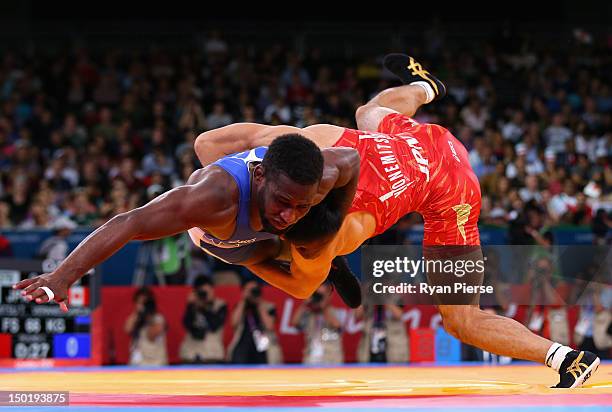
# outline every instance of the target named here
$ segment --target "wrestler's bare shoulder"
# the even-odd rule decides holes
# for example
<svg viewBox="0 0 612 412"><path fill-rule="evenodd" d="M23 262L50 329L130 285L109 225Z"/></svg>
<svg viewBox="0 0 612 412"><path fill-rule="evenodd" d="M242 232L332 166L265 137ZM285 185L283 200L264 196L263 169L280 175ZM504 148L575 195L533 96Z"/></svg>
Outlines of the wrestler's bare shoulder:
<svg viewBox="0 0 612 412"><path fill-rule="evenodd" d="M206 205L202 204L202 213L213 213L221 218L233 218L237 213L238 208L239 190L235 180L227 171L215 165L211 165L197 170L193 172L185 184L194 186L193 192L196 197L205 192Z"/></svg>

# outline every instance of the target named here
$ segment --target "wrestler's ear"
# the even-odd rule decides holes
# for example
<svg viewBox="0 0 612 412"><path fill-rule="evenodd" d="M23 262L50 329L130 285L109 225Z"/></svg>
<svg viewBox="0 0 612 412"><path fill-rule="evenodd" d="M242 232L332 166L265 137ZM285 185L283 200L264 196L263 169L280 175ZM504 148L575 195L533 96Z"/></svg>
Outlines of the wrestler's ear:
<svg viewBox="0 0 612 412"><path fill-rule="evenodd" d="M253 179L258 183L259 183L263 182L264 178L265 170L263 165L259 164L258 163L253 170Z"/></svg>

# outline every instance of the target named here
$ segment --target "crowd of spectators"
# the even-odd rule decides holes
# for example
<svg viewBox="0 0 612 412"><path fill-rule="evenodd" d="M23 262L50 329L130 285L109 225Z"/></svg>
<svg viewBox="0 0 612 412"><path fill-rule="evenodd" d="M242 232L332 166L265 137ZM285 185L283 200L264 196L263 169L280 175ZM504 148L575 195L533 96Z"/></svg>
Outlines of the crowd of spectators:
<svg viewBox="0 0 612 412"><path fill-rule="evenodd" d="M355 128L354 110L375 92L397 83L380 69L380 56L363 56L348 60L326 55L314 46L299 53L278 45L260 49L226 42L219 33L212 33L202 45L186 52L160 47L144 48L140 51L112 48L99 53L82 46L55 53L3 51L0 56L0 228L53 228L57 218L68 218L79 226L98 226L115 215L136 207L169 188L182 184L199 165L192 148L193 140L203 131L242 121L303 126L324 122ZM514 243L536 240L551 224L590 225L602 240L610 226L612 174L610 159L612 144L612 93L610 51L600 38L591 39L590 45L573 38L571 46L557 49L546 43L509 36L483 40L478 48L445 47L445 34L436 26L413 51L448 85L448 97L420 110L416 120L438 123L450 129L467 147L472 165L481 182L483 197L481 224L508 225Z"/></svg>
<svg viewBox="0 0 612 412"><path fill-rule="evenodd" d="M378 91L399 84L380 68L383 54L345 57L323 53L314 43L297 51L274 43L261 48L227 42L220 33L211 33L204 43L188 48L156 47L95 49L81 46L50 52L41 49L0 51L0 230L42 228L55 230L58 238L76 226L96 227L118 214L134 208L183 183L199 165L192 144L199 133L236 122L258 122L303 127L321 122L355 128L354 111ZM424 33L422 42L409 49L448 86L448 97L422 108L415 117L418 121L436 123L448 128L467 148L472 166L482 185L481 224L507 227L511 244L554 244L548 228L558 225L591 226L597 243L608 243L612 212L612 40L569 35L562 48L543 40L507 34L480 39L479 44L462 44L437 26ZM238 362L260 361L281 362L273 329L275 309L260 299L257 284L245 280L241 302L232 313L216 298L210 283L195 284L183 322L188 336L181 349L181 359L192 362L215 362L225 357ZM303 330L308 340L304 359L339 361L342 357L338 321L320 292L302 306L292 322ZM360 360L370 360L385 359L407 359L407 339L398 307L360 309L367 314L367 342L360 344ZM146 289L135 297L136 309L124 326L134 341L132 364L149 357L166 364L164 322ZM228 320L235 329L235 338L228 355L210 348L219 346L219 327ZM409 215L384 237L387 242L403 242L402 230L421 223L419 215ZM592 318L580 338L590 344L597 339ZM609 306L610 296L603 300L595 295L593 307ZM380 329L397 331L381 338ZM207 350L198 347L206 340Z"/></svg>

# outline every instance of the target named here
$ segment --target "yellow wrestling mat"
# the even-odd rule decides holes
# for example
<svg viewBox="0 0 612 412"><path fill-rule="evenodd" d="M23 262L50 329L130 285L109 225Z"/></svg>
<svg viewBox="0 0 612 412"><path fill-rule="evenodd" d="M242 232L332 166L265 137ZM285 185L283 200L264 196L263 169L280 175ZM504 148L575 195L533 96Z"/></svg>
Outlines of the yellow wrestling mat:
<svg viewBox="0 0 612 412"><path fill-rule="evenodd" d="M557 382L558 375L546 367L533 365L509 366L468 366L460 365L443 367L406 366L396 367L281 368L184 368L167 368L140 370L124 368L102 368L37 372L33 371L15 371L0 373L0 387L6 391L17 390L40 391L69 391L73 393L100 394L184 395L217 396L417 396L526 394L559 395L559 390L548 388ZM581 394L612 394L612 364L602 364L584 387L579 389Z"/></svg>
<svg viewBox="0 0 612 412"><path fill-rule="evenodd" d="M412 412L438 411L485 412L539 412L543 410L557 412L607 412L612 410L612 363L601 365L585 387L574 389L549 389L558 379L558 375L544 366L526 364L507 366L491 366L468 364L458 364L450 366L344 366L329 368L312 368L300 366L285 366L273 368L264 366L250 367L220 366L137 369L126 367L114 367L43 370L0 370L0 393L31 391L68 392L68 408L82 412L97 412L101 410L116 412L142 412L156 410L183 412L218 412L221 407L226 412L397 412L408 410ZM45 412L66 411L66 404L43 407ZM15 405L0 407L0 411L15 411Z"/></svg>

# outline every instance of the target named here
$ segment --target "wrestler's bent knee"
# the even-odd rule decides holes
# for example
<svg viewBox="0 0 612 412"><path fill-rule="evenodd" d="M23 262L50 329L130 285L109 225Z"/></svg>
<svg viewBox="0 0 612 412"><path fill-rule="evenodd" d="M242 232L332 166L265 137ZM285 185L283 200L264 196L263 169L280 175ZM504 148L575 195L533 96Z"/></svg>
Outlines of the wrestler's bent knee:
<svg viewBox="0 0 612 412"><path fill-rule="evenodd" d="M444 328L448 333L462 341L467 331L471 330L476 324L475 319L479 310L476 306L462 305L440 305L438 309L441 316Z"/></svg>

